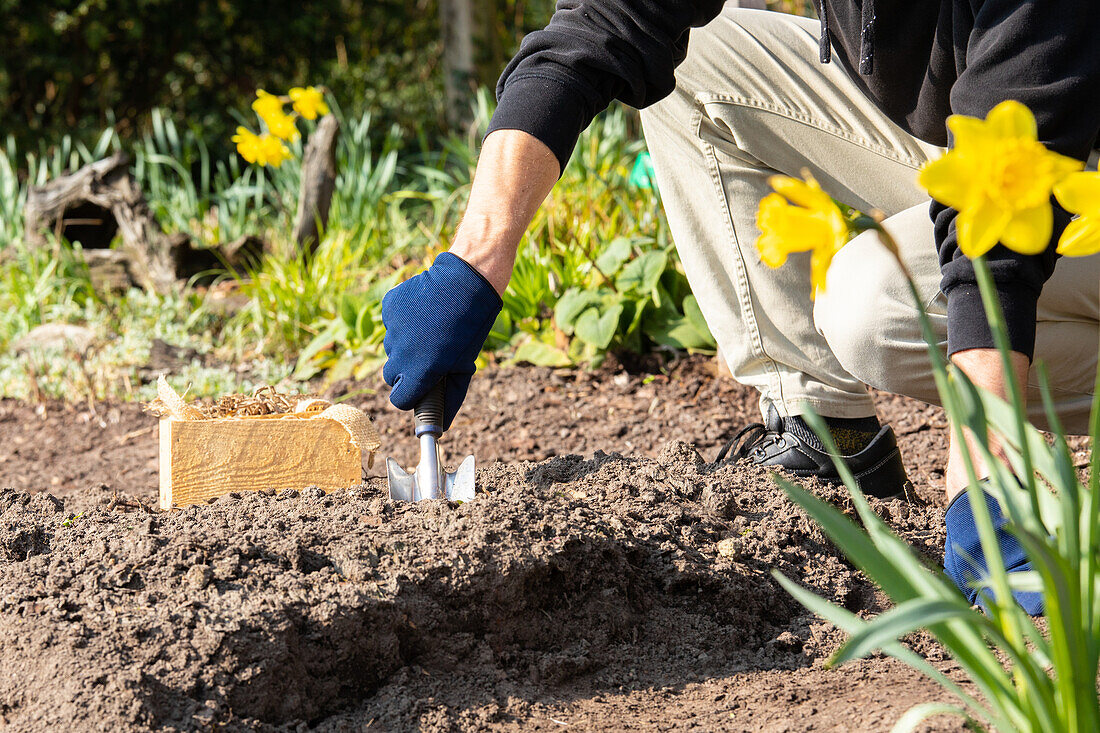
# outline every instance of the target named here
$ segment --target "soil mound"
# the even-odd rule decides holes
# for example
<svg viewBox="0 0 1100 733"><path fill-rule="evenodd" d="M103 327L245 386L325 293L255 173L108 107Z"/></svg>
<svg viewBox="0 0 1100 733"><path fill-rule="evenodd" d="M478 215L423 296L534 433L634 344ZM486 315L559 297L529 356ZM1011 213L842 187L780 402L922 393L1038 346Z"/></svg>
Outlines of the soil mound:
<svg viewBox="0 0 1100 733"><path fill-rule="evenodd" d="M478 471L479 499L461 506L438 502L396 505L385 499L384 481L327 495L317 490L237 495L163 515L119 510L130 505L93 490L62 499L7 490L0 492L0 712L10 729L273 729L370 730L506 728L523 718L551 689L557 698L603 690L678 687L691 681L753 669L790 669L809 665L836 646L836 634L806 614L770 577L775 569L852 610L878 608L874 590L785 498L763 470L740 466L707 467L692 447L674 441L656 459L597 453L591 458L561 456L538 463L495 464ZM942 554L942 508L894 499L875 507L933 562ZM814 491L841 506L848 504L845 491L816 485ZM74 519L74 507L92 507Z"/></svg>

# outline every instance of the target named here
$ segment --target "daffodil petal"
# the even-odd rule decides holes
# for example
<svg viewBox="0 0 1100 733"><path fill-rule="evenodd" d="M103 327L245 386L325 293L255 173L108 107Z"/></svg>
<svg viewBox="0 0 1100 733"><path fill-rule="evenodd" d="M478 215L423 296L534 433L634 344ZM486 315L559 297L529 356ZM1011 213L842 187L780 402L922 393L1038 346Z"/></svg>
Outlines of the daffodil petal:
<svg viewBox="0 0 1100 733"><path fill-rule="evenodd" d="M787 252L794 252L807 251L815 248L825 237L824 225L821 221L793 207L791 211L782 223L770 223L762 227L762 231L778 240Z"/></svg>
<svg viewBox="0 0 1100 733"><path fill-rule="evenodd" d="M1100 216L1100 172L1081 172L1069 175L1054 186L1054 194L1061 205L1069 212L1089 216Z"/></svg>
<svg viewBox="0 0 1100 733"><path fill-rule="evenodd" d="M1092 255L1100 252L1100 217L1083 217L1070 222L1064 231L1057 245L1057 252L1065 256L1076 257Z"/></svg>
<svg viewBox="0 0 1100 733"><path fill-rule="evenodd" d="M1037 124L1033 114L1025 105L1015 100L1007 100L998 104L988 113L986 120L990 132L999 137L1032 140L1037 140Z"/></svg>
<svg viewBox="0 0 1100 733"><path fill-rule="evenodd" d="M323 93L315 87L297 87L290 89L288 94L293 103L293 109L304 118L310 120L315 120L318 116L329 114L329 109L323 98Z"/></svg>
<svg viewBox="0 0 1100 733"><path fill-rule="evenodd" d="M1051 161L1055 180L1061 181L1063 178L1076 172L1082 171L1085 166L1084 162L1075 158L1048 151L1049 160Z"/></svg>
<svg viewBox="0 0 1100 733"><path fill-rule="evenodd" d="M756 240L756 246L760 254L762 262L772 268L777 268L785 264L788 256L788 250L784 248L781 240L773 235L763 234Z"/></svg>
<svg viewBox="0 0 1100 733"><path fill-rule="evenodd" d="M1001 242L1010 249L1019 253L1029 255L1039 254L1048 248L1052 236L1053 222L1052 207L1048 202L1039 206L1015 212L1001 235Z"/></svg>
<svg viewBox="0 0 1100 733"><path fill-rule="evenodd" d="M960 211L956 219L957 240L961 251L968 257L973 259L984 254L997 244L1010 219L1010 213L989 201L985 201Z"/></svg>
<svg viewBox="0 0 1100 733"><path fill-rule="evenodd" d="M953 151L927 164L919 172L918 182L933 198L948 206L958 209L964 208L971 197L974 189L972 173L961 153Z"/></svg>
<svg viewBox="0 0 1100 733"><path fill-rule="evenodd" d="M947 121L947 126L951 132L953 138L952 142L955 149L966 148L983 140L988 137L987 125L984 120L962 115L951 115Z"/></svg>
<svg viewBox="0 0 1100 733"><path fill-rule="evenodd" d="M831 199L812 178L807 181L785 176L773 176L768 180L774 190L794 204L809 209L819 209L834 205Z"/></svg>
<svg viewBox="0 0 1100 733"><path fill-rule="evenodd" d="M756 220L757 225L760 230L765 233L771 229L774 223L783 213L789 206L784 198L778 194L774 193L770 193L761 200L758 209Z"/></svg>
<svg viewBox="0 0 1100 733"><path fill-rule="evenodd" d="M825 246L833 239L829 222L820 214L801 207L788 204L785 198L776 192L768 195L761 201L757 216L757 224L761 234L756 243L762 259L768 266L777 267L784 263L789 253L811 250Z"/></svg>
<svg viewBox="0 0 1100 733"><path fill-rule="evenodd" d="M817 294L825 291L827 280L827 273L835 252L832 248L828 250L815 249L811 256L811 298L816 299Z"/></svg>

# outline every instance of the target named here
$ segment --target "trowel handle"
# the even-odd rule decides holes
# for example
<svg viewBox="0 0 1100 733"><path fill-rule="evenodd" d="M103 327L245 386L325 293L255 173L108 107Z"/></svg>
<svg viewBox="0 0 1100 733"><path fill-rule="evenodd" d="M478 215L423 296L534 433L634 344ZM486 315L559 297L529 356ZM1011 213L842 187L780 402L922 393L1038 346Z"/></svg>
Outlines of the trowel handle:
<svg viewBox="0 0 1100 733"><path fill-rule="evenodd" d="M445 387L445 380L441 380L417 403L414 409L415 433L418 437L425 434L431 434L438 438L443 434Z"/></svg>

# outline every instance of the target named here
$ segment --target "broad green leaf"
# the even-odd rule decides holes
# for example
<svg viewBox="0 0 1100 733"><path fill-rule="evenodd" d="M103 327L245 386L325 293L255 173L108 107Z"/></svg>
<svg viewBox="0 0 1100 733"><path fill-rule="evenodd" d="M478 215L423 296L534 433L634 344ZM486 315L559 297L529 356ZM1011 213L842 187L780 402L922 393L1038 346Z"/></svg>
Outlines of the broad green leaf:
<svg viewBox="0 0 1100 733"><path fill-rule="evenodd" d="M361 341L367 341L374 332L376 326L380 324L380 319L376 319L374 310L368 304L364 304L358 315L355 329L355 333Z"/></svg>
<svg viewBox="0 0 1100 733"><path fill-rule="evenodd" d="M595 307L587 310L577 319L575 327L578 338L601 349L607 349L618 329L620 316L623 311L623 305L615 304L601 314Z"/></svg>
<svg viewBox="0 0 1100 733"><path fill-rule="evenodd" d="M642 340L642 331L640 327L646 312L649 301L636 301L627 299L622 302L624 309L620 321L620 330L622 347L627 350L640 353L643 347Z"/></svg>
<svg viewBox="0 0 1100 733"><path fill-rule="evenodd" d="M683 300L682 306L684 314L698 333L702 335L714 346L715 342L696 299L695 295L689 294Z"/></svg>
<svg viewBox="0 0 1100 733"><path fill-rule="evenodd" d="M350 329L355 330L359 314L358 300L346 294L341 297L339 304L339 312L340 316Z"/></svg>
<svg viewBox="0 0 1100 733"><path fill-rule="evenodd" d="M570 359L560 350L548 344L535 340L530 340L521 345L516 351L512 361L529 363L536 366L559 367L567 367L572 365Z"/></svg>
<svg viewBox="0 0 1100 733"><path fill-rule="evenodd" d="M398 284L402 279L402 272L396 271L383 278L376 281L368 288L365 294L365 299L369 302L381 302L386 293Z"/></svg>
<svg viewBox="0 0 1100 733"><path fill-rule="evenodd" d="M624 266L616 282L620 291L636 290L644 294L649 294L653 292L668 263L668 253L664 250L647 252L632 260Z"/></svg>
<svg viewBox="0 0 1100 733"><path fill-rule="evenodd" d="M596 259L596 266L601 273L611 278L615 277L619 270L632 254L633 250L631 241L623 236L613 240Z"/></svg>
<svg viewBox="0 0 1100 733"><path fill-rule="evenodd" d="M357 358L360 360L354 371L354 375L356 379L365 379L378 370L385 364L387 357L383 354L357 354Z"/></svg>
<svg viewBox="0 0 1100 733"><path fill-rule="evenodd" d="M567 335L573 335L579 318L588 309L601 303L602 297L599 291L581 290L577 288L571 288L560 297L555 305L554 312L554 319L557 326Z"/></svg>
<svg viewBox="0 0 1100 733"><path fill-rule="evenodd" d="M657 343L672 348L685 350L692 349L710 349L714 347L713 341L702 335L687 318L679 318L662 324L654 324L654 328L646 330L646 334Z"/></svg>
<svg viewBox="0 0 1100 733"><path fill-rule="evenodd" d="M332 367L328 371L325 378L331 382L351 378L354 372L359 363L360 357L355 354L348 354L340 357Z"/></svg>
<svg viewBox="0 0 1100 733"><path fill-rule="evenodd" d="M512 320L507 311L501 310L494 322L488 338L506 342L510 339L514 332Z"/></svg>

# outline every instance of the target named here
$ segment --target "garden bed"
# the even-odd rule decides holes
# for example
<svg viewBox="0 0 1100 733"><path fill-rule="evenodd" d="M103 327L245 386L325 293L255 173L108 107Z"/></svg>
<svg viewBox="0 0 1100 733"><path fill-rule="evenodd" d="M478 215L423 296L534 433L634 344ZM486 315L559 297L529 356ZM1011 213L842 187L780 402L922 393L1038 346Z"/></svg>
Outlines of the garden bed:
<svg viewBox="0 0 1100 733"><path fill-rule="evenodd" d="M776 569L853 610L881 611L883 601L759 469L706 465L689 440L710 460L723 436L757 415L749 391L711 375L709 362L690 358L663 375L632 374L609 365L597 373L492 368L474 380L471 398L446 442L454 458L475 451L482 497L468 505L391 504L377 463L365 485L325 496L317 490L236 496L166 514L147 511L156 494L155 421L132 405L81 407L0 403L0 486L14 487L0 494L0 714L12 729L87 728L406 730L692 729L709 730L887 730L911 704L943 697L934 686L893 661L877 657L830 671L823 664L842 637L787 596L769 576ZM876 507L932 564L942 557L941 465L946 441L941 412L904 399L879 396L880 411L896 428L917 490L909 499L876 503ZM382 390L351 400L377 415L385 453L408 463L415 446L404 416L385 408ZM951 670L935 645L920 635L912 642L941 668ZM844 506L844 492L817 486L817 492ZM937 718L934 729L956 729L953 722Z"/></svg>

